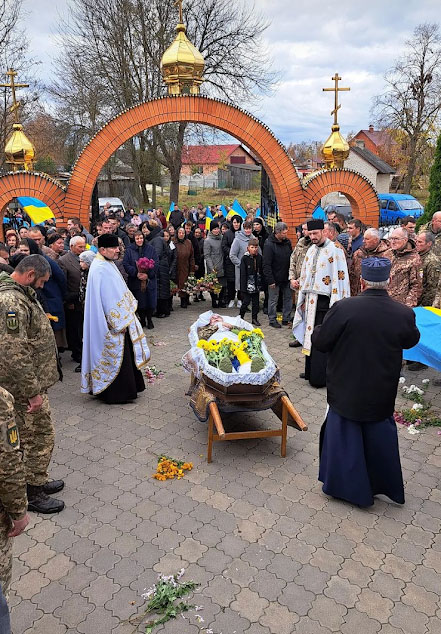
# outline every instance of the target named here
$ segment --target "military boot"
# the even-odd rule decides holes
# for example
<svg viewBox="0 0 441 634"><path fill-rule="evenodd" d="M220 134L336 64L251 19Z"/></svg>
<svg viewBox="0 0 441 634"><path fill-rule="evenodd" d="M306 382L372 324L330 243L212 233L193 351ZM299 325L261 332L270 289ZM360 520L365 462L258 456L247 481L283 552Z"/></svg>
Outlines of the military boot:
<svg viewBox="0 0 441 634"><path fill-rule="evenodd" d="M63 480L51 480L53 481L49 481L42 487L44 492L45 493L49 495L60 492L64 487L65 485Z"/></svg>
<svg viewBox="0 0 441 634"><path fill-rule="evenodd" d="M49 497L44 491L44 486L39 486L31 485L27 484L28 506L28 510L39 513L46 514L57 513L63 510L65 505L63 501Z"/></svg>

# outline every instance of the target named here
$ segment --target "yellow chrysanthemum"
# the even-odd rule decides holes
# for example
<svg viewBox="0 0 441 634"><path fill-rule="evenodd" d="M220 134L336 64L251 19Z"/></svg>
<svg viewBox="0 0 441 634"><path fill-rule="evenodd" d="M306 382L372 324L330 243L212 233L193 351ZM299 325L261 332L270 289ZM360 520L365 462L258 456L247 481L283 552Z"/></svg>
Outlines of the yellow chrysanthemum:
<svg viewBox="0 0 441 634"><path fill-rule="evenodd" d="M259 328L257 328L252 331L252 332L257 335L263 339L264 337L264 335L261 329Z"/></svg>

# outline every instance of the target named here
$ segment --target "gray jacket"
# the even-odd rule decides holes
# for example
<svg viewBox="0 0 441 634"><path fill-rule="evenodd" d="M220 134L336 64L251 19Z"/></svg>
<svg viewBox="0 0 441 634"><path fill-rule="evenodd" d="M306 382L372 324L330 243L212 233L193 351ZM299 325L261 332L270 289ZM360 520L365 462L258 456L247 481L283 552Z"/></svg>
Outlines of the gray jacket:
<svg viewBox="0 0 441 634"><path fill-rule="evenodd" d="M243 255L247 251L248 243L251 237L255 237L253 235L247 236L241 228L236 234L233 242L231 247L229 256L231 261L235 267L235 286L236 290L240 291L240 265ZM259 251L260 254L260 248Z"/></svg>
<svg viewBox="0 0 441 634"><path fill-rule="evenodd" d="M224 261L222 247L222 235L215 236L212 232L209 232L208 236L205 240L203 250L206 264L207 274L216 271L218 278L223 277L224 275Z"/></svg>

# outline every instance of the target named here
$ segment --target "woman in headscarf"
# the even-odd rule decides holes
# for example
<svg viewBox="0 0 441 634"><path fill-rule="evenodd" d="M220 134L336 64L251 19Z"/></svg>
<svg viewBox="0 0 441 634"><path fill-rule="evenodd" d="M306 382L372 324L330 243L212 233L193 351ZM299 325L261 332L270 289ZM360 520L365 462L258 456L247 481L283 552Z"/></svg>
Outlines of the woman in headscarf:
<svg viewBox="0 0 441 634"><path fill-rule="evenodd" d="M181 299L181 308L187 308L189 304L189 294L182 290L187 282L189 275L194 273L195 267L194 253L192 244L186 237L185 230L183 227L179 227L174 242L177 254L177 285L180 290L179 295Z"/></svg>
<svg viewBox="0 0 441 634"><path fill-rule="evenodd" d="M128 276L128 286L138 302L138 313L141 325L150 329L155 328L151 317L156 308L157 296L157 276L159 269L159 259L154 247L147 243L145 237L141 231L135 232L135 242L127 248L124 257L123 264ZM154 261L154 267L145 272L138 270L138 261L142 258L147 258Z"/></svg>
<svg viewBox="0 0 441 634"><path fill-rule="evenodd" d="M236 291L236 270L234 265L229 256L231 247L237 232L241 229L242 219L239 215L234 215L230 223L230 227L226 233L222 236L222 249L224 257L224 273L226 277L227 287L227 300L229 309L233 307L235 303Z"/></svg>

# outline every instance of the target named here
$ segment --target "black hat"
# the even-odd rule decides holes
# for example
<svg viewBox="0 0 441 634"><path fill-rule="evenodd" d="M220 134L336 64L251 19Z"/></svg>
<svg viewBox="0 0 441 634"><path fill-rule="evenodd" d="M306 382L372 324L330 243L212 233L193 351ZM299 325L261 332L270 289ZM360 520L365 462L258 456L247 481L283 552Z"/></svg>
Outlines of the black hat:
<svg viewBox="0 0 441 634"><path fill-rule="evenodd" d="M317 230L323 230L324 228L324 223L322 219L312 219L307 222L307 227L308 231Z"/></svg>
<svg viewBox="0 0 441 634"><path fill-rule="evenodd" d="M361 276L363 280L374 282L382 282L389 279L391 267L391 261L386 258L380 258L373 257L362 259L361 266Z"/></svg>
<svg viewBox="0 0 441 634"><path fill-rule="evenodd" d="M117 236L113 234L109 234L105 233L107 234L103 234L98 237L98 248L118 247L119 245L119 241Z"/></svg>
<svg viewBox="0 0 441 634"><path fill-rule="evenodd" d="M210 224L210 231L213 231L213 229L219 228L219 222L215 220L212 220Z"/></svg>

